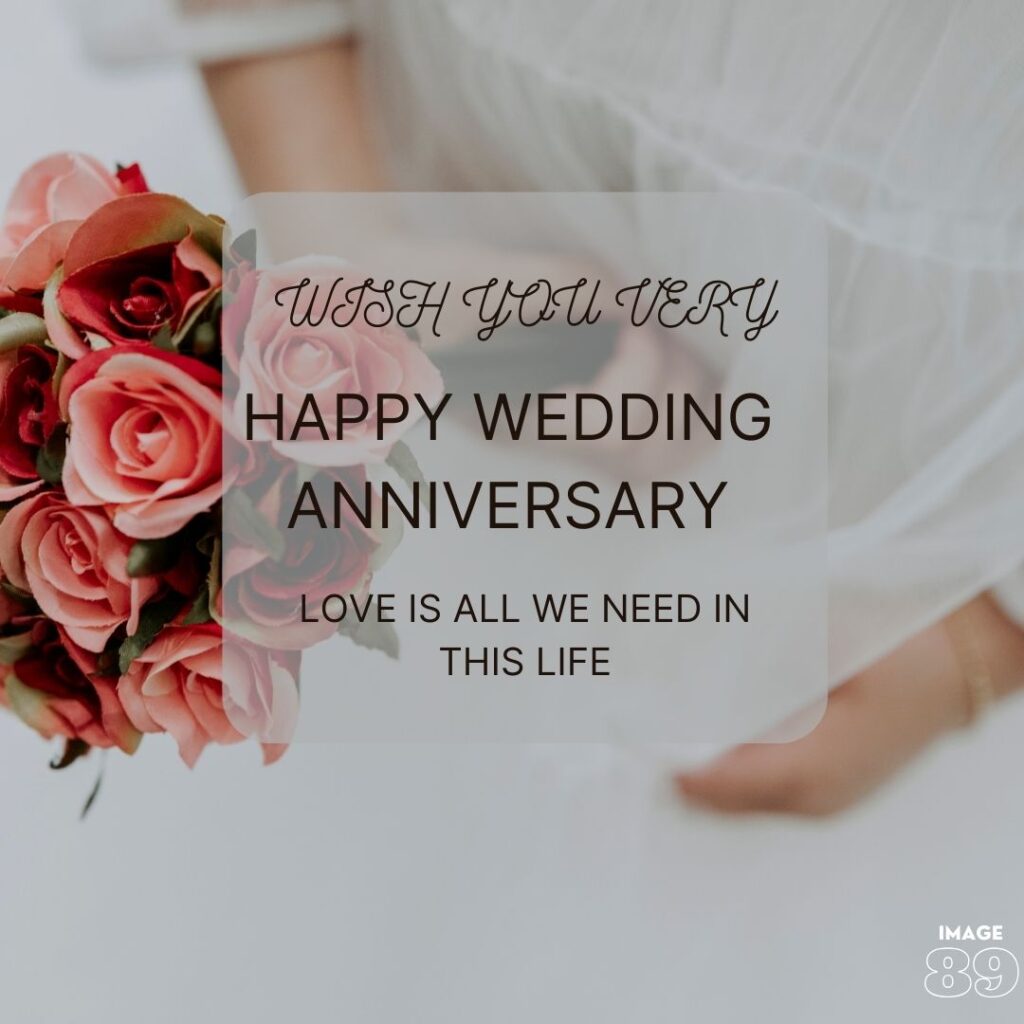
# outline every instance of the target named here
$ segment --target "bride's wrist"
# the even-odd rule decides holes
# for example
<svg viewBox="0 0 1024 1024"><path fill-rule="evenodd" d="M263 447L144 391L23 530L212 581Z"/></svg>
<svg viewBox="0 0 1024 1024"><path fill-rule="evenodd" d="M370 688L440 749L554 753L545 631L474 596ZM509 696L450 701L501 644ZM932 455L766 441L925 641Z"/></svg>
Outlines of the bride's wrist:
<svg viewBox="0 0 1024 1024"><path fill-rule="evenodd" d="M1009 617L991 596L986 595L983 599L993 620L992 635L992 667L998 696L1002 697L1024 688L1024 628Z"/></svg>
<svg viewBox="0 0 1024 1024"><path fill-rule="evenodd" d="M1024 687L1024 630L1010 620L991 596L984 594L974 599L947 617L944 623L961 692L960 724L969 724L982 716L989 706L1011 693Z"/></svg>

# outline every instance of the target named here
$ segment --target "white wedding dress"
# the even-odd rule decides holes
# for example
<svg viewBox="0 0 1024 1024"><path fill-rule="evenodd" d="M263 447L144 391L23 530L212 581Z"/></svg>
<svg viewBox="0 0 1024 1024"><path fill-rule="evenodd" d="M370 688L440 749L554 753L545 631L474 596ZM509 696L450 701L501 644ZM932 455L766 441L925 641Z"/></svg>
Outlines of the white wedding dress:
<svg viewBox="0 0 1024 1024"><path fill-rule="evenodd" d="M833 685L976 593L991 586L1024 623L1024 502L1024 9L1017 0L860 0L856 3L734 0L440 0L151 2L82 3L85 39L101 57L226 57L354 31L364 39L397 184L440 190L789 190L809 198L828 223L830 263L830 606ZM635 752L597 746L296 748L260 797L239 795L239 837L212 840L225 882L252 896L228 901L268 945L245 946L263 976L237 975L238 1018L387 1022L808 1021L931 1020L936 1007L922 990L923 960L941 923L1005 920L1008 945L1024 952L1024 909L1017 881L1023 837L1011 786L1021 769L1010 753L1024 718L1011 706L977 732L942 748L867 807L826 827L713 819L681 808L669 795L663 767ZM277 815L276 858L251 849ZM996 1020L1014 1020L1013 998L982 1007ZM967 999L941 1007L951 1020L973 1020ZM220 962L227 975L239 967L228 949Z"/></svg>

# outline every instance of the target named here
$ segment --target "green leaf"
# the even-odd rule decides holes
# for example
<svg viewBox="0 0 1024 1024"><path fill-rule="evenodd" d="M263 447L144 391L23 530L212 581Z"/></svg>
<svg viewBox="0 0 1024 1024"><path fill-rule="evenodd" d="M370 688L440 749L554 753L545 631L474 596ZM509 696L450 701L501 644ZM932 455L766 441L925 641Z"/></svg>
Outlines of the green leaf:
<svg viewBox="0 0 1024 1024"><path fill-rule="evenodd" d="M96 663L96 671L93 675L98 678L107 677L118 674L119 645L114 637L112 645L99 654Z"/></svg>
<svg viewBox="0 0 1024 1024"><path fill-rule="evenodd" d="M377 619L369 618L362 622L344 620L338 628L338 633L350 639L359 646L372 650L380 651L391 658L397 660L400 652L400 641L394 624L389 622L381 622Z"/></svg>
<svg viewBox="0 0 1024 1024"><path fill-rule="evenodd" d="M106 750L101 752L100 766L93 786L84 803L79 816L80 821L85 819L95 802L100 792L105 775L106 757Z"/></svg>
<svg viewBox="0 0 1024 1024"><path fill-rule="evenodd" d="M150 338L150 344L156 348L164 351L175 352L175 347L173 333L169 325L164 323Z"/></svg>
<svg viewBox="0 0 1024 1024"><path fill-rule="evenodd" d="M286 549L286 542L284 536L274 525L270 524L256 507L247 493L239 488L228 489L223 501L224 532L228 532L244 545L266 553L277 561L282 557Z"/></svg>
<svg viewBox="0 0 1024 1024"><path fill-rule="evenodd" d="M258 250L258 242L256 229L249 229L230 242L229 254L236 263L245 262L256 265Z"/></svg>
<svg viewBox="0 0 1024 1024"><path fill-rule="evenodd" d="M21 602L29 603L35 600L30 593L19 588L6 579L0 579L0 590L2 590L11 597Z"/></svg>
<svg viewBox="0 0 1024 1024"><path fill-rule="evenodd" d="M55 395L59 394L62 381L67 370L70 368L71 362L63 352L59 352L57 358L57 363L54 372L51 384L52 390Z"/></svg>
<svg viewBox="0 0 1024 1024"><path fill-rule="evenodd" d="M24 312L15 312L7 315L0 319L0 351L7 351L25 344L43 344L48 336L46 324L42 318L33 314Z"/></svg>
<svg viewBox="0 0 1024 1024"><path fill-rule="evenodd" d="M203 584L189 611L182 621L186 625L194 625L203 624L211 621L212 617L210 609L210 584L207 579Z"/></svg>
<svg viewBox="0 0 1024 1024"><path fill-rule="evenodd" d="M0 638L0 664L7 665L13 665L28 653L31 648L31 630L26 632Z"/></svg>
<svg viewBox="0 0 1024 1024"><path fill-rule="evenodd" d="M63 750L59 757L54 758L50 763L50 768L54 770L62 770L68 767L80 758L87 755L91 749L90 745L84 741L77 739L65 739Z"/></svg>
<svg viewBox="0 0 1024 1024"><path fill-rule="evenodd" d="M216 533L209 531L202 534L196 542L196 548L199 553L205 557L210 558L215 548L217 537Z"/></svg>
<svg viewBox="0 0 1024 1024"><path fill-rule="evenodd" d="M411 489L414 483L424 485L425 481L422 471L411 449L403 441L398 441L392 447L386 462ZM426 487L422 486L419 490L421 501L426 501Z"/></svg>
<svg viewBox="0 0 1024 1024"><path fill-rule="evenodd" d="M217 348L217 337L220 332L221 293L213 290L201 303L188 313L187 318L178 325L178 329L174 336L174 344L179 348L189 349L194 355L202 356L211 354Z"/></svg>
<svg viewBox="0 0 1024 1024"><path fill-rule="evenodd" d="M127 572L129 577L136 578L151 576L165 572L176 564L183 544L183 538L180 533L168 537L135 541L130 549L127 561Z"/></svg>
<svg viewBox="0 0 1024 1024"><path fill-rule="evenodd" d="M39 722L47 715L47 695L21 682L13 672L9 672L4 683L7 701L11 711L30 727L39 731Z"/></svg>
<svg viewBox="0 0 1024 1024"><path fill-rule="evenodd" d="M211 554L210 566L207 584L209 594L208 601L208 608L211 618L216 621L221 622L216 613L217 603L221 588L222 562L221 558L222 550L222 539L218 536L214 538L213 550Z"/></svg>
<svg viewBox="0 0 1024 1024"><path fill-rule="evenodd" d="M67 425L60 421L56 426L50 437L37 453L36 468L39 475L43 480L50 484L59 485L62 480L62 471L65 458L67 441Z"/></svg>
<svg viewBox="0 0 1024 1024"><path fill-rule="evenodd" d="M207 355L215 350L217 342L217 332L216 325L208 320L196 326L191 339L193 353L199 356Z"/></svg>
<svg viewBox="0 0 1024 1024"><path fill-rule="evenodd" d="M103 777L106 767L106 751L100 751L99 769L96 773L96 781L92 783L92 787L78 816L78 821L84 821L87 814L92 810L92 806L96 801L103 783Z"/></svg>
<svg viewBox="0 0 1024 1024"><path fill-rule="evenodd" d="M126 673L134 660L146 650L165 626L171 621L181 609L183 603L179 594L171 593L144 606L140 614L138 627L135 633L125 638L119 649L118 666L120 674Z"/></svg>

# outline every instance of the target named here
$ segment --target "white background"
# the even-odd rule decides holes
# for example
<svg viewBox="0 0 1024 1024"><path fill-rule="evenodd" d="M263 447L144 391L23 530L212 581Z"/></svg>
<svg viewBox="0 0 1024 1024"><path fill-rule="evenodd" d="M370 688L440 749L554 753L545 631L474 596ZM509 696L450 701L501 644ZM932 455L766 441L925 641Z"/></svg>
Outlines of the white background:
<svg viewBox="0 0 1024 1024"><path fill-rule="evenodd" d="M1019 703L926 759L868 807L836 823L720 822L674 806L647 765L627 754L588 749L302 746L265 771L254 749L209 750L192 774L177 762L170 740L150 738L134 760L111 757L104 791L89 821L76 821L96 765L88 763L61 775L47 770L48 747L27 730L0 716L0 1021L22 1024L332 1021L362 1024L747 1020L829 1022L1019 1019L1023 988L1000 1003L979 1004L977 996L939 1004L923 992L924 960L940 924L1003 923L1007 945L1024 955L1020 757L1024 704ZM4 1L0 27L0 190L7 192L20 168L54 148L84 148L107 160L142 161L154 187L180 192L201 208L227 209L236 184L194 76L174 68L115 76L86 66L50 0Z"/></svg>

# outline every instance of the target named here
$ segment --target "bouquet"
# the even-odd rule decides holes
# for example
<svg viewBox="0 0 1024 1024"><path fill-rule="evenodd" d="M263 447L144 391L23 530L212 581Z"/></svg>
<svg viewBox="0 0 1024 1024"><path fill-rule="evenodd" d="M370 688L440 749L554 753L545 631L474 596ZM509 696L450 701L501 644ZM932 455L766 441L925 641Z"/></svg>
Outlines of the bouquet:
<svg viewBox="0 0 1024 1024"><path fill-rule="evenodd" d="M318 375L374 377L373 364L385 360L393 389L396 365L417 388L440 395L441 379L414 342L401 331L354 338L324 333L296 341L287 325L264 323L253 311L266 277L245 254L223 260L224 224L176 197L152 192L137 165L109 170L90 156L59 153L32 166L14 187L0 234L0 703L43 737L63 742L51 765L63 768L96 747L134 753L145 733L170 733L189 767L207 746L256 739L268 764L282 756L297 717L301 650L325 636L284 628L294 615L297 592L322 582L351 594L367 593L373 573L392 547L373 524L353 520L325 555L307 531L284 531L275 521L290 487L309 473L298 459L269 468L260 445L237 430L225 394L237 393L242 380L285 396L303 391L303 354L313 346ZM344 625L353 639L395 652L394 637L366 636ZM341 468L315 471L363 476L366 469L348 457ZM246 620L236 631L225 612L225 595ZM235 297L234 327L225 327L224 302ZM228 553L222 540L227 517L236 525ZM372 457L392 455L397 438Z"/></svg>

